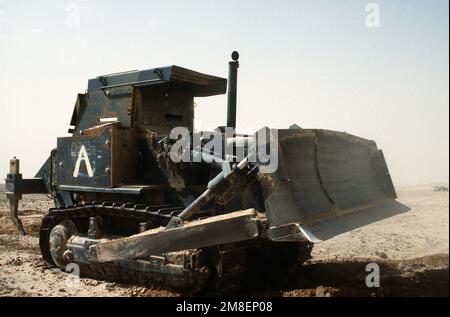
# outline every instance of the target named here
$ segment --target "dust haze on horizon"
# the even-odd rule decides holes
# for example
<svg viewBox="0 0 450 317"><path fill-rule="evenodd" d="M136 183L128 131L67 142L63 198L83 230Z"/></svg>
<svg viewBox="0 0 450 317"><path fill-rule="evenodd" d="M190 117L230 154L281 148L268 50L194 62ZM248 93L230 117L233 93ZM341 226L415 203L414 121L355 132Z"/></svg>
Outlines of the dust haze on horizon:
<svg viewBox="0 0 450 317"><path fill-rule="evenodd" d="M294 123L304 128L321 128L346 132L376 141L383 151L394 182L398 185L448 182L449 176L449 15L448 0L416 1L324 1L173 1L41 0L37 1L13 0L0 0L0 180L6 176L10 157L18 156L24 177L33 177L56 144L56 137L66 136L77 94L86 91L88 79L99 75L135 69L146 69L174 64L205 73L226 77L231 51L238 50L241 56L238 83L238 128L246 132L256 131L262 127L287 128ZM226 123L226 95L196 99L196 129L212 129ZM367 27L368 3L375 3L379 9L379 27Z"/></svg>

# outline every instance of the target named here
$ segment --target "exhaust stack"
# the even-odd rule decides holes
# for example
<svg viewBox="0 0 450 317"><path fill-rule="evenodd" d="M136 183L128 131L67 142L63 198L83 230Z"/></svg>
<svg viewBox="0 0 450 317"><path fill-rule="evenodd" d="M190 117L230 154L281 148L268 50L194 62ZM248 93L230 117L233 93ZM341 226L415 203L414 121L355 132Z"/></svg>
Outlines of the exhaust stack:
<svg viewBox="0 0 450 317"><path fill-rule="evenodd" d="M229 62L228 90L227 113L227 127L231 127L234 129L236 128L237 96L237 76L239 65L238 58L239 60L239 53L236 51L234 51L231 56L233 61Z"/></svg>

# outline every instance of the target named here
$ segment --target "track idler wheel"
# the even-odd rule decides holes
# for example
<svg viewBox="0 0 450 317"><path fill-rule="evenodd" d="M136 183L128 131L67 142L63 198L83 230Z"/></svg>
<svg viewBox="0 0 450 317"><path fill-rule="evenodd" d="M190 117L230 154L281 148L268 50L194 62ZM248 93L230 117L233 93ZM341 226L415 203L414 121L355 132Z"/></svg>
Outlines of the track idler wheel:
<svg viewBox="0 0 450 317"><path fill-rule="evenodd" d="M69 263L73 262L73 258L71 252L67 248L67 243L71 237L78 234L78 230L73 222L69 220L63 220L51 230L49 241L50 251L51 256L53 260L57 267L64 271L66 267Z"/></svg>

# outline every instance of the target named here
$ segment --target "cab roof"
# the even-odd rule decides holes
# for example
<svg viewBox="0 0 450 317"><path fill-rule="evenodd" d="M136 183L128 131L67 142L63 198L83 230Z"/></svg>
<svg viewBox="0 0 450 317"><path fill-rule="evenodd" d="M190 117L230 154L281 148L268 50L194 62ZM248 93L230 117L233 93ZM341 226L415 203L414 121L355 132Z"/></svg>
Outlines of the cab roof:
<svg viewBox="0 0 450 317"><path fill-rule="evenodd" d="M138 70L100 76L89 80L88 87L89 91L113 89L112 88L130 86L137 87L169 83L177 83L185 85L189 87L194 97L203 97L222 94L226 93L227 80L224 78L213 76L201 73L177 66L170 66L145 70L139 71Z"/></svg>

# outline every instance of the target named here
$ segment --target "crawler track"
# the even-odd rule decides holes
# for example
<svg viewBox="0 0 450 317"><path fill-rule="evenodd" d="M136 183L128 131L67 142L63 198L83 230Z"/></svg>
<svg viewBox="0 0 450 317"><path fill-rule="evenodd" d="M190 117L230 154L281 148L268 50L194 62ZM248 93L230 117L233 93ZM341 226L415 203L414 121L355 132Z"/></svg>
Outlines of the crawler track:
<svg viewBox="0 0 450 317"><path fill-rule="evenodd" d="M104 280L145 285L161 284L168 287L190 293L197 293L205 289L208 293L226 293L237 290L242 287L250 273L267 271L268 264L273 268L273 264L269 260L274 251L279 249L274 244L267 245L263 243L246 242L232 245L224 245L202 249L177 252L145 258L105 263L78 263L82 276ZM65 220L71 220L76 226L79 233L87 233L89 229L89 218L99 216L103 219L102 232L113 235L126 236L139 233L142 224L147 224L149 229L166 225L170 218L181 211L181 207L162 205L150 205L115 202L95 202L62 208L54 208L43 218L39 233L39 244L45 263L50 267L57 266L51 255L49 242L52 229ZM291 246L296 256L289 258L303 262L310 257L311 248L296 244ZM198 217L202 216L201 212Z"/></svg>

